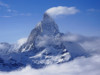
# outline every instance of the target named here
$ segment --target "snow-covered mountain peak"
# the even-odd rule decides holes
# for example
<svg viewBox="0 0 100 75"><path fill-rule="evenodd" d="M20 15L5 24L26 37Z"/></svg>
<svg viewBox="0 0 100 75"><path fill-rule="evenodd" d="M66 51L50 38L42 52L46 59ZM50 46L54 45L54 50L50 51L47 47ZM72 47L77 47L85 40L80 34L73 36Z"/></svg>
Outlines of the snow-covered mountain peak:
<svg viewBox="0 0 100 75"><path fill-rule="evenodd" d="M37 24L36 26L31 32L27 40L23 45L21 44L20 46L15 44L16 45L10 45L6 43L0 43L0 48L1 46L0 50L0 62L1 62L0 64L4 66L1 66L0 69L7 71L16 69L20 67L24 67L28 64L32 66L34 68L41 68L51 64L56 63L58 64L73 60L75 58L81 56L86 56L87 54L83 48L77 43L76 42L64 41L63 38L65 35L65 34L59 32L58 26L57 25L53 19L46 13L43 16L43 17L42 21ZM1 54L2 54L4 55L1 56ZM9 67L8 68L8 69L5 68Z"/></svg>
<svg viewBox="0 0 100 75"><path fill-rule="evenodd" d="M57 25L53 19L46 13L43 15L43 17L42 21L38 23L34 29L32 30L30 34L27 42L29 43L30 42L34 42L35 38L37 38L39 36L44 36L45 35L50 36L54 36L59 33L59 30Z"/></svg>
<svg viewBox="0 0 100 75"><path fill-rule="evenodd" d="M43 21L46 22L54 22L53 18L47 13L44 13L43 17Z"/></svg>
<svg viewBox="0 0 100 75"><path fill-rule="evenodd" d="M54 20L46 13L45 12L42 20L42 21L38 23L35 29L42 33L42 34L49 35L53 34L57 34L59 31L58 27ZM34 30L34 29L33 28L33 30Z"/></svg>

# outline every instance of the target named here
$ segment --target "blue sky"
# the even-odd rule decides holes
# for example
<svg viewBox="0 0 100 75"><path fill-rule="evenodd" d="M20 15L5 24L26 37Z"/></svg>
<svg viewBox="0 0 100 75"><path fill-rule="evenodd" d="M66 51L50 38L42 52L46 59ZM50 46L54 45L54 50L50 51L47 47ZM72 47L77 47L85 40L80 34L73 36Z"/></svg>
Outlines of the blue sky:
<svg viewBox="0 0 100 75"><path fill-rule="evenodd" d="M64 15L58 16L55 18L54 18L59 27L60 31L65 33L70 32L74 33L75 34L79 34L87 36L100 36L100 4L100 0L0 0L0 42L4 42L15 43L17 40L21 38L28 37L28 36L30 32L35 26L42 18L45 11L50 8L59 6L72 7L76 7L79 11L78 13L71 15Z"/></svg>

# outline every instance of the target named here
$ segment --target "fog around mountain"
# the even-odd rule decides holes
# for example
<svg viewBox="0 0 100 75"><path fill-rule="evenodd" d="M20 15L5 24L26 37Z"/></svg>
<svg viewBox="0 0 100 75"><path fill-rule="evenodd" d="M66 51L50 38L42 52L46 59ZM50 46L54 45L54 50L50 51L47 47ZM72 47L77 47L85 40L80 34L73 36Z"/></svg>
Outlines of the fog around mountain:
<svg viewBox="0 0 100 75"><path fill-rule="evenodd" d="M0 71L1 69L0 75L22 75L24 72L24 75L34 75L32 74L39 75L56 75L54 74L61 75L67 75L65 74L72 75L96 75L100 74L99 70L100 68L100 54L100 46L99 48L100 42L100 37L91 37L79 35L71 33L67 33L65 34L60 32L58 27L54 20L46 13L45 13L43 17L43 20L39 22L36 26L31 32L28 38L23 38L19 40L18 41L16 44L10 44L3 42L4 43L0 43Z"/></svg>

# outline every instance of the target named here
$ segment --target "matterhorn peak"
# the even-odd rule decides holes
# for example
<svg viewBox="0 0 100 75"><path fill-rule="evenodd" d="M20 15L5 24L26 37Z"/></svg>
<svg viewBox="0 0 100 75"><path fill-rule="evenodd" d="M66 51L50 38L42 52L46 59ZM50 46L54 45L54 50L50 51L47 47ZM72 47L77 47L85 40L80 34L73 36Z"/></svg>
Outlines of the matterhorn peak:
<svg viewBox="0 0 100 75"><path fill-rule="evenodd" d="M50 37L51 36L57 36L55 35L59 34L59 30L57 25L54 20L53 20L49 14L45 13L44 13L42 21L39 22L36 26L31 32L28 38L27 43L29 43L29 44L34 42L34 40L35 42L37 37L38 39L38 36L45 36L45 35Z"/></svg>
<svg viewBox="0 0 100 75"><path fill-rule="evenodd" d="M59 40L63 38L64 34L62 36L62 33L60 33L57 25L50 15L49 15L46 13L44 13L42 21L40 21L36 27L32 30L29 37L28 38L27 42L23 45L21 46L20 51L22 52L33 51L34 54L37 54L41 52L45 53L44 52L51 55L51 56L60 55L58 54L62 55L62 53L65 53L67 56L67 51L66 51L67 49L69 53L68 56L70 53L71 57L70 60L75 59L73 58L83 55L85 55L84 49L78 44L73 42L71 42ZM45 56L44 53L43 56Z"/></svg>
<svg viewBox="0 0 100 75"><path fill-rule="evenodd" d="M59 32L58 26L57 25L53 19L48 13L44 13L42 21L38 23L36 27L34 28L32 32L33 32L35 28L35 31L38 30L38 32L42 34L49 35L55 34Z"/></svg>
<svg viewBox="0 0 100 75"><path fill-rule="evenodd" d="M47 13L45 12L43 16L43 20L41 21L48 22L54 22L53 18Z"/></svg>

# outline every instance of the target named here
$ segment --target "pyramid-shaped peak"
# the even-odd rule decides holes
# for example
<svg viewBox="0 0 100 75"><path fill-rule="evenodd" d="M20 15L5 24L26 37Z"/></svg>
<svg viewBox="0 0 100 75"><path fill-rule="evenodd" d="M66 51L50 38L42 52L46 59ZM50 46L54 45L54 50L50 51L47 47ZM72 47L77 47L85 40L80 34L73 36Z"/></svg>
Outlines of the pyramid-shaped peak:
<svg viewBox="0 0 100 75"><path fill-rule="evenodd" d="M48 22L54 22L53 18L47 13L44 13L43 17L43 21Z"/></svg>
<svg viewBox="0 0 100 75"><path fill-rule="evenodd" d="M54 34L59 32L58 26L53 19L48 13L44 13L43 18L43 19L39 25L41 29L44 33L47 33Z"/></svg>
<svg viewBox="0 0 100 75"><path fill-rule="evenodd" d="M51 17L48 13L44 13L43 19L44 17L44 19L47 18L51 18Z"/></svg>

